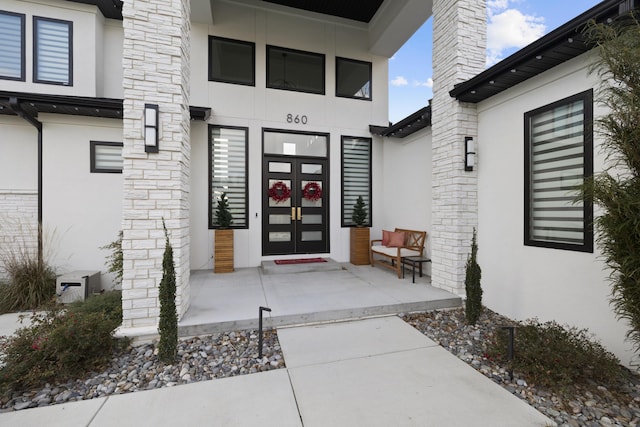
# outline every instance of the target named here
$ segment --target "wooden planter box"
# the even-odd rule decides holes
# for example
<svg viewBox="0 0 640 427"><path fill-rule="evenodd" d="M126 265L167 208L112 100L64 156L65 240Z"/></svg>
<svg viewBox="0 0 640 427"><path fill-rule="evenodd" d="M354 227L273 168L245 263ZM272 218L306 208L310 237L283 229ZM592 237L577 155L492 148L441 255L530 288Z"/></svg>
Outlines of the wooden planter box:
<svg viewBox="0 0 640 427"><path fill-rule="evenodd" d="M214 254L214 273L226 273L234 271L234 238L233 229L215 229Z"/></svg>
<svg viewBox="0 0 640 427"><path fill-rule="evenodd" d="M369 265L370 263L369 255L370 235L370 228L366 227L352 227L350 230L350 262L355 265Z"/></svg>

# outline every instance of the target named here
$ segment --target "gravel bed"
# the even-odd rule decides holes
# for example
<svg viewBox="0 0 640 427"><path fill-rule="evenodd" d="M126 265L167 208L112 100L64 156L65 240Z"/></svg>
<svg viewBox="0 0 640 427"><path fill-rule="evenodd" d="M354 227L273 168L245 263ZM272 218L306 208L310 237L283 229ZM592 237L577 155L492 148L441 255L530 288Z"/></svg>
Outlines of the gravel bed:
<svg viewBox="0 0 640 427"><path fill-rule="evenodd" d="M258 358L258 331L250 330L180 340L178 346L178 362L169 366L160 362L157 356L157 348L152 344L132 346L113 358L109 367L102 372L93 373L81 380L76 380L58 384L48 384L41 388L18 392L10 396L0 397L0 412L18 410L131 392L172 386L239 375L262 372L286 367L277 335L276 330L266 330L264 334L262 358ZM0 337L0 345L4 344L5 338Z"/></svg>
<svg viewBox="0 0 640 427"><path fill-rule="evenodd" d="M524 400L560 426L640 426L640 377L634 375L619 390L611 391L605 387L594 382L587 386L574 386L563 392L553 392L529 384L515 372L513 380L504 366L486 358L484 343L490 340L496 330L503 326L512 325L513 321L485 308L477 324L473 326L465 324L464 311L460 309L403 315L403 319L434 341L513 394Z"/></svg>

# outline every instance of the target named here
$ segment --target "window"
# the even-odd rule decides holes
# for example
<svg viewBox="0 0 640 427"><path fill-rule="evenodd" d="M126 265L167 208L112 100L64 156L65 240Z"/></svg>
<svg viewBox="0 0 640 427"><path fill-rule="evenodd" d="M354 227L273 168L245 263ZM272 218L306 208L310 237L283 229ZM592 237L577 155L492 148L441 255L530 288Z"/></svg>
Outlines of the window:
<svg viewBox="0 0 640 427"><path fill-rule="evenodd" d="M254 43L240 41L217 37L209 36L209 81L215 81L255 86L255 47Z"/></svg>
<svg viewBox="0 0 640 427"><path fill-rule="evenodd" d="M0 40L3 40L0 44L0 78L4 79L25 81L25 15L0 11Z"/></svg>
<svg viewBox="0 0 640 427"><path fill-rule="evenodd" d="M593 111L593 92L590 90L541 108L525 113L525 245L589 252L593 252L593 230L592 226L593 208L591 203L575 202L578 187L593 173L593 142L592 133Z"/></svg>
<svg viewBox="0 0 640 427"><path fill-rule="evenodd" d="M34 17L34 82L42 83L68 85L72 85L72 23L68 21L55 20L41 17Z"/></svg>
<svg viewBox="0 0 640 427"><path fill-rule="evenodd" d="M303 92L321 94L325 94L325 55L300 51L271 46L267 46L267 87L271 88Z"/></svg>
<svg viewBox="0 0 640 427"><path fill-rule="evenodd" d="M368 100L372 99L371 89L372 71L372 66L370 62L357 61L338 57L336 60L336 96Z"/></svg>
<svg viewBox="0 0 640 427"><path fill-rule="evenodd" d="M370 138L345 137L342 140L342 226L347 227L354 226L352 219L353 208L359 196L362 196L366 206L368 214L365 225L371 226L371 165L372 159L371 152L372 142Z"/></svg>
<svg viewBox="0 0 640 427"><path fill-rule="evenodd" d="M209 195L209 228L217 228L215 221L215 212L220 195L224 192L227 194L230 211L233 217L232 228L248 228L248 158L247 154L248 146L247 128L210 126L209 160L210 164Z"/></svg>
<svg viewBox="0 0 640 427"><path fill-rule="evenodd" d="M90 173L122 173L123 167L123 158L122 156L123 144L118 142L112 142L90 141Z"/></svg>

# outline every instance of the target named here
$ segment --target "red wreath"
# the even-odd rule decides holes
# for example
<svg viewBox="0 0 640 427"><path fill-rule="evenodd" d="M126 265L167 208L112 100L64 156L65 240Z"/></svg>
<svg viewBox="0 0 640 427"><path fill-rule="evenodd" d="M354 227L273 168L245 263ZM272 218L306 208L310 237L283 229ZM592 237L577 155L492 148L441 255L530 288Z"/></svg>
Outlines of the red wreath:
<svg viewBox="0 0 640 427"><path fill-rule="evenodd" d="M282 181L275 182L269 189L268 192L269 197L273 199L278 203L288 200L290 197L290 190L288 186Z"/></svg>
<svg viewBox="0 0 640 427"><path fill-rule="evenodd" d="M322 189L317 182L308 182L304 187L302 191L304 198L311 201L315 201L319 200L322 196Z"/></svg>

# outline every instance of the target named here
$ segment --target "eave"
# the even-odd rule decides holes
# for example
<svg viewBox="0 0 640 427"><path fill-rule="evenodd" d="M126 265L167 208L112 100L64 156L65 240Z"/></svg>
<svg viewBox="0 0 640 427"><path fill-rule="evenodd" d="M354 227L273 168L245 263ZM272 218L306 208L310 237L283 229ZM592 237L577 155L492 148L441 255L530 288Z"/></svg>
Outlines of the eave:
<svg viewBox="0 0 640 427"><path fill-rule="evenodd" d="M409 116L394 124L387 127L382 126L370 125L369 130L371 134L386 137L404 138L424 128L431 126L431 106L429 105L415 112Z"/></svg>

